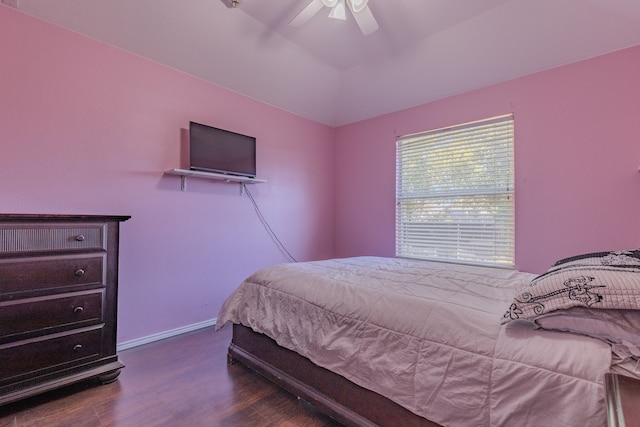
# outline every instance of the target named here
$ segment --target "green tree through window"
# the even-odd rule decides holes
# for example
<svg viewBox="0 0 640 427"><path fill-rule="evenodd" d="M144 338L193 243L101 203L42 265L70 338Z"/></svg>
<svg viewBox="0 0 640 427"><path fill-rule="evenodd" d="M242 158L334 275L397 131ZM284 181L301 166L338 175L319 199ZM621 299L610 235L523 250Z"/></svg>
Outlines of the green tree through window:
<svg viewBox="0 0 640 427"><path fill-rule="evenodd" d="M396 176L396 255L400 257L430 259L508 267L514 267L514 206L513 117L510 115L464 125L401 137L397 141Z"/></svg>

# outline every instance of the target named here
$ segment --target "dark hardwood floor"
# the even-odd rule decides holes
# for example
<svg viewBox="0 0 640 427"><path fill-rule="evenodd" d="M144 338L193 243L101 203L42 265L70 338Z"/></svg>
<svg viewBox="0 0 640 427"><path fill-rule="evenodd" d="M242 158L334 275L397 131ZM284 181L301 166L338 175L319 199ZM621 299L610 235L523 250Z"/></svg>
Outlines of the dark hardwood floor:
<svg viewBox="0 0 640 427"><path fill-rule="evenodd" d="M0 427L47 426L75 426L88 427L111 426L253 426L340 426L335 421L318 413L311 407L238 363L228 365L226 359L227 348L231 338L231 326L227 326L216 333L212 327L123 351L119 356L126 366L116 382L104 385L82 383L0 407Z"/></svg>

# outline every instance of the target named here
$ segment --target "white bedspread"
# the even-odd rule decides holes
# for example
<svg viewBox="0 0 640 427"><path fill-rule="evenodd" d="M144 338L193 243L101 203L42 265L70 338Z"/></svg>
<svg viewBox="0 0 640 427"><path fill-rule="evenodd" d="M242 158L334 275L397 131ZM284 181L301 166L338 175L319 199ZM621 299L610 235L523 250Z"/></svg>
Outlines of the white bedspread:
<svg viewBox="0 0 640 427"><path fill-rule="evenodd" d="M515 322L501 327L500 319L513 298L514 290L532 279L534 275L506 270L390 258L361 257L272 266L259 271L243 282L224 304L217 319L218 329L227 322L240 323L273 338L282 346L292 350L364 387L383 395L421 416L445 426L605 426L605 413L603 379L611 364L611 349L605 342L578 335L532 329L527 323Z"/></svg>

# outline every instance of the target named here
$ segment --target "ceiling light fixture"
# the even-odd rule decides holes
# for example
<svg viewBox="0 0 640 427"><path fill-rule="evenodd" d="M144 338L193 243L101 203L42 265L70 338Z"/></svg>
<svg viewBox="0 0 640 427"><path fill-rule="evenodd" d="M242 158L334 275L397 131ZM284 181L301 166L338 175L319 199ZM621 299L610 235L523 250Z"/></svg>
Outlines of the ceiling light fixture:
<svg viewBox="0 0 640 427"><path fill-rule="evenodd" d="M351 10L355 13L361 12L367 5L368 1L369 0L349 0Z"/></svg>
<svg viewBox="0 0 640 427"><path fill-rule="evenodd" d="M334 19L346 20L346 13L345 0L339 0L336 2L332 2L328 0L323 0L324 5L332 8L328 16ZM335 3L335 6L331 6L327 3Z"/></svg>
<svg viewBox="0 0 640 427"><path fill-rule="evenodd" d="M348 7L363 34L368 35L376 31L379 27L368 5L368 0L311 0L311 2L295 17L290 21L290 25L295 26L300 26L306 23L318 12L325 6L331 8L329 17L335 19L346 20L347 16L346 9Z"/></svg>
<svg viewBox="0 0 640 427"><path fill-rule="evenodd" d="M236 8L240 5L242 0L222 0L225 5L230 8Z"/></svg>

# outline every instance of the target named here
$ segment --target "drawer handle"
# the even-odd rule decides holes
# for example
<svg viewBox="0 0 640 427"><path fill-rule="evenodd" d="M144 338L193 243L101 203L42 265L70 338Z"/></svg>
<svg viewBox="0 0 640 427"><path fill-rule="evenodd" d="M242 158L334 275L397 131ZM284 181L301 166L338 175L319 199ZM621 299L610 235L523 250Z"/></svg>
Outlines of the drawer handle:
<svg viewBox="0 0 640 427"><path fill-rule="evenodd" d="M81 234L75 236L75 240L80 242L85 240L85 236Z"/></svg>
<svg viewBox="0 0 640 427"><path fill-rule="evenodd" d="M78 351L82 350L83 346L79 344L78 344L74 346L73 349L74 352L78 352Z"/></svg>
<svg viewBox="0 0 640 427"><path fill-rule="evenodd" d="M78 306L73 309L73 311L74 313L79 314L83 313L84 309L82 306Z"/></svg>
<svg viewBox="0 0 640 427"><path fill-rule="evenodd" d="M76 270L74 274L79 277L84 275L85 274L85 270L83 269L80 269Z"/></svg>

